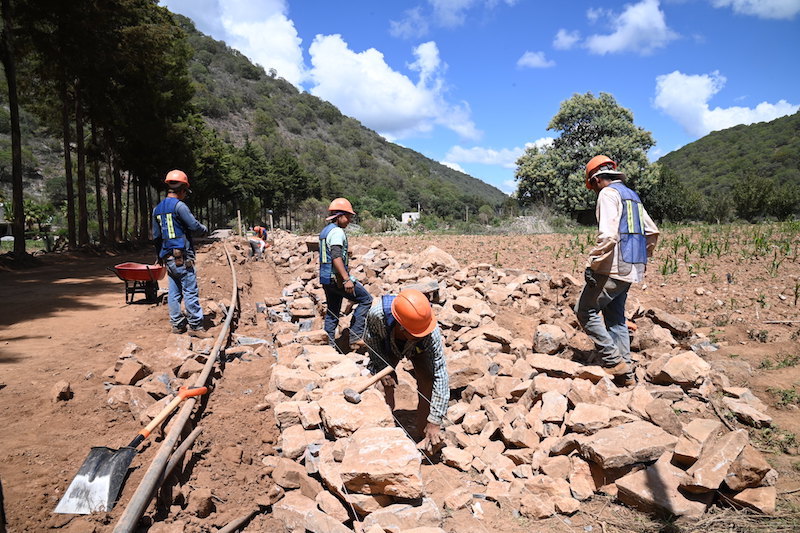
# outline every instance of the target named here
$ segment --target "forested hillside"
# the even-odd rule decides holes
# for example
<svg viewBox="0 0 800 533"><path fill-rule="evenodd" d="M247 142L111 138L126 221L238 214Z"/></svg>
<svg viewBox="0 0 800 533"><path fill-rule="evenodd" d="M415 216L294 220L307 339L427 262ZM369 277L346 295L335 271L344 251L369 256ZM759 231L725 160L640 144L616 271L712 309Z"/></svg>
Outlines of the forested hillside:
<svg viewBox="0 0 800 533"><path fill-rule="evenodd" d="M745 218L750 218L747 214L758 209L757 203L769 204L782 203L793 204L794 209L789 209L789 213L798 211L800 199L800 112L768 122L737 126L710 134L660 158L657 162L670 170L687 189L699 191L707 199L715 203L728 200L743 205L745 213L738 213ZM768 205L763 211L769 213ZM766 195L774 198L762 198Z"/></svg>

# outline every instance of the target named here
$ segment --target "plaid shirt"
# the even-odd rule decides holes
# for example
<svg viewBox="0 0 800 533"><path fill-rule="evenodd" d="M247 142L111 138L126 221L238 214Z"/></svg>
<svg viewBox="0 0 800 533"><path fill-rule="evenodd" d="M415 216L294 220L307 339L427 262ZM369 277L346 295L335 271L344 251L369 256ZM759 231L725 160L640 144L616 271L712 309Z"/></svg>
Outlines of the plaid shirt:
<svg viewBox="0 0 800 533"><path fill-rule="evenodd" d="M440 328L438 326L426 337L413 341L409 340L400 348L393 338L389 338L391 331L387 329L381 300L379 297L367 313L364 339L369 349L370 361L368 366L371 373L375 374L384 368L392 362L396 365L403 357L425 362L430 365L430 374L433 378L432 397L430 401L431 406L428 422L440 425L446 414L450 395L449 381Z"/></svg>

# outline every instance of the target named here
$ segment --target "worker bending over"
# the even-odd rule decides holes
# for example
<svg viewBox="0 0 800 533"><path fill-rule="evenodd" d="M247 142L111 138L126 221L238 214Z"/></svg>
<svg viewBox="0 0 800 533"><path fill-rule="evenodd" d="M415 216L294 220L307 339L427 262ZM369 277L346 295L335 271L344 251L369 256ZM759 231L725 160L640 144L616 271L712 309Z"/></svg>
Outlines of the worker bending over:
<svg viewBox="0 0 800 533"><path fill-rule="evenodd" d="M355 213L350 202L344 198L337 198L332 201L328 209L330 215L325 219L330 222L321 232L319 236L320 268L320 282L325 292L327 309L324 320L324 327L331 345L335 345L335 338L343 299L347 298L357 304L350 324L349 341L351 346L363 346L363 337L365 317L373 298L363 285L349 271L348 240L344 230L350 223Z"/></svg>
<svg viewBox="0 0 800 533"><path fill-rule="evenodd" d="M267 233L266 228L259 226L254 226L253 229L254 235L248 239L251 250L250 251L250 257L254 257L260 261L267 246Z"/></svg>
<svg viewBox="0 0 800 533"><path fill-rule="evenodd" d="M624 174L617 170L617 163L604 155L597 155L586 166L585 180L587 188L597 193L596 215L598 222L597 244L589 253L588 263L584 274L586 283L575 307L577 318L584 329L594 342L602 358L602 364L606 372L615 376L623 376L626 386L635 382L631 363L629 330L625 318L625 307L628 291L632 283L641 282L644 276L647 260L656 244L660 232L645 209L638 195L623 183Z"/></svg>
<svg viewBox="0 0 800 533"><path fill-rule="evenodd" d="M388 365L395 368L402 358L408 358L412 363L419 397L416 420L417 436L427 438L432 447L442 442L442 423L445 418L450 394L449 381L441 333L429 301L423 293L414 289L405 289L397 295L386 295L372 305L367 314L364 339L370 354L369 369L373 376ZM397 382L397 375L393 372L381 380L387 403L393 410L395 405L394 392Z"/></svg>

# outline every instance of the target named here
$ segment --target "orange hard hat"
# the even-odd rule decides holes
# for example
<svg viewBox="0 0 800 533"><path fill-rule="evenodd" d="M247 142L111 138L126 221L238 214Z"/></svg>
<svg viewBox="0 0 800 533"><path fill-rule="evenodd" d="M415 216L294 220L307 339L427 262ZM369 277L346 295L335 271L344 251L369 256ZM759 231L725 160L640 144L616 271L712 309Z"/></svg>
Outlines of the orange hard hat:
<svg viewBox="0 0 800 533"><path fill-rule="evenodd" d="M392 314L402 327L414 337L424 337L433 331L437 325L437 321L427 297L421 291L414 289L407 289L400 292L397 297L393 300L391 307Z"/></svg>
<svg viewBox="0 0 800 533"><path fill-rule="evenodd" d="M355 212L350 202L345 198L336 198L329 204L328 212L341 211L355 215Z"/></svg>
<svg viewBox="0 0 800 533"><path fill-rule="evenodd" d="M601 165L611 164L615 172L617 168L617 163L607 156L605 155L597 155L590 160L586 166L585 179L586 189L592 189L590 179Z"/></svg>
<svg viewBox="0 0 800 533"><path fill-rule="evenodd" d="M168 172L164 181L166 183L169 185L180 183L185 184L187 188L190 186L189 181L187 175L183 171L175 169Z"/></svg>

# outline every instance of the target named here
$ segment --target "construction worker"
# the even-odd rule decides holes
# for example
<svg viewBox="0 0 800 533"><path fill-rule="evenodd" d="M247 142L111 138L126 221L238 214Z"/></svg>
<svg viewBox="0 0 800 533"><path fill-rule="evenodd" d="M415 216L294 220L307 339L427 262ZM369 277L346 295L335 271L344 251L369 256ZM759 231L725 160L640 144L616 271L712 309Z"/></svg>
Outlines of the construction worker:
<svg viewBox="0 0 800 533"><path fill-rule="evenodd" d="M364 339L370 355L369 370L374 375L388 365L394 368L406 356L412 363L419 396L416 420L417 436L426 438L430 446L434 447L442 441L442 423L446 413L450 395L448 374L440 328L427 297L417 289L405 289L397 295L385 295L372 306L367 315ZM387 404L393 409L395 405L394 392L397 382L397 374L393 372L381 380Z"/></svg>
<svg viewBox="0 0 800 533"><path fill-rule="evenodd" d="M159 262L167 266L169 278L169 288L168 303L172 332L178 334L186 332L188 323L190 337L207 338L203 325L204 316L199 301L197 280L194 267L195 255L191 237L192 232L197 235L208 233L207 227L196 220L184 201L190 192L188 176L182 170L173 170L166 174L165 182L168 188L167 196L154 208L152 229ZM181 301L184 302L187 318L181 311Z"/></svg>
<svg viewBox="0 0 800 533"><path fill-rule="evenodd" d="M592 339L602 359L602 364L608 374L623 377L626 385L634 384L634 376L631 364L629 331L625 316L625 305L628 291L632 283L641 282L644 276L647 260L656 244L660 232L640 201L639 195L624 184L624 174L617 170L617 163L605 155L597 155L589 161L585 170L585 185L598 195L596 210L598 225L597 245L590 251L584 275L586 283L575 307L578 320L586 332Z"/></svg>
<svg viewBox="0 0 800 533"><path fill-rule="evenodd" d="M335 198L328 207L329 216L325 219L330 222L321 232L319 236L320 268L320 282L325 292L327 310L324 321L324 328L328 335L331 344L335 346L335 337L343 299L347 298L357 304L349 328L349 346L362 346L365 317L373 298L362 284L349 272L348 241L344 229L349 225L355 213L350 202L344 198Z"/></svg>
<svg viewBox="0 0 800 533"><path fill-rule="evenodd" d="M259 261L262 257L263 253L267 246L267 233L266 228L259 226L254 226L253 229L254 235L248 239L249 244L251 248L250 253L250 257L254 257Z"/></svg>

